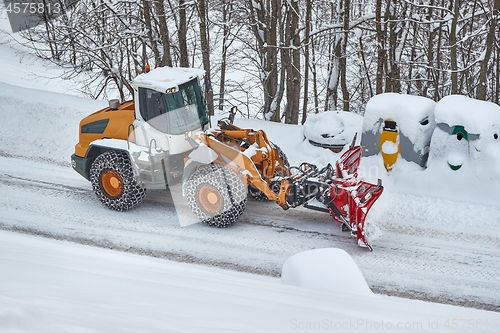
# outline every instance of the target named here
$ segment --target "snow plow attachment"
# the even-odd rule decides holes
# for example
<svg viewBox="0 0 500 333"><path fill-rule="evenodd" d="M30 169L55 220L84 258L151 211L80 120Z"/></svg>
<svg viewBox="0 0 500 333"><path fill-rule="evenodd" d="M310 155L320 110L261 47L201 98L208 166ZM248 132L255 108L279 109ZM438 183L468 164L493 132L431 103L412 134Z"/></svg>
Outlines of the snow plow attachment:
<svg viewBox="0 0 500 333"><path fill-rule="evenodd" d="M380 178L376 185L363 181L357 180L358 170L361 157L361 146L351 146L349 150L343 154L341 158L336 163L336 168L337 178L331 184L330 199L327 206L333 218L338 222L343 224L343 230L348 230L356 237L359 246L366 247L373 250L367 238L367 232L365 229L365 219L370 209L383 192Z"/></svg>
<svg viewBox="0 0 500 333"><path fill-rule="evenodd" d="M334 220L342 224L342 231L350 231L352 235L356 237L358 245L367 248L372 251L368 236L369 232L365 228L365 219L370 209L383 192L383 187L380 180L375 185L358 179L358 169L361 157L361 147L351 145L336 163L335 170L330 164L319 171L314 165L303 163L298 169L299 173L295 172L295 179L291 182L290 191L287 201L291 207L302 205L307 208L328 212ZM326 208L311 203L313 198L323 204Z"/></svg>

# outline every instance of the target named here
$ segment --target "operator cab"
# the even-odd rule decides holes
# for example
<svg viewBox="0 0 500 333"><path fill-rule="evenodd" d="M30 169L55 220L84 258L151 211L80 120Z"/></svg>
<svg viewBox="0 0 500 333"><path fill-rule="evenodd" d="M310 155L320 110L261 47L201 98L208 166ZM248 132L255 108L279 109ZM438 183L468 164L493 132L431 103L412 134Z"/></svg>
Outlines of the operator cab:
<svg viewBox="0 0 500 333"><path fill-rule="evenodd" d="M179 90L173 89L169 94L142 87L138 88L141 118L157 129L165 133L175 135L183 134L186 132L198 129L204 126L208 123L208 117L202 91L198 79L196 78L188 82L179 86Z"/></svg>
<svg viewBox="0 0 500 333"><path fill-rule="evenodd" d="M150 72L139 76L133 82L135 92L136 118L134 124L135 142L142 146L149 147L153 145L172 154L184 153L192 148L185 139L186 132L194 132L207 129L209 121L200 81L204 78L204 70L189 68L181 68L161 67Z"/></svg>

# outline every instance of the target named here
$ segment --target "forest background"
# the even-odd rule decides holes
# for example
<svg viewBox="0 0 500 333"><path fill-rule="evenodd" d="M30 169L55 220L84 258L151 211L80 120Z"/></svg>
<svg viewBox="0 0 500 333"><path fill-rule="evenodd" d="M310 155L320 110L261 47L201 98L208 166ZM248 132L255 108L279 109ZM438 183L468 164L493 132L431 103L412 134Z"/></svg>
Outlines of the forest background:
<svg viewBox="0 0 500 333"><path fill-rule="evenodd" d="M210 112L225 112L236 104L243 116L295 124L305 122L308 114L332 110L350 111L362 114L366 103L374 95L386 92L393 92L424 96L437 101L448 94L461 94L499 104L500 95L500 0L254 0L80 0L72 5L65 14L21 33L26 45L37 55L66 68L66 80L85 79L81 93L94 99L106 99L116 95L123 101L132 97L131 79L143 72L147 64L153 68L161 66L203 67L206 71L207 104Z"/></svg>

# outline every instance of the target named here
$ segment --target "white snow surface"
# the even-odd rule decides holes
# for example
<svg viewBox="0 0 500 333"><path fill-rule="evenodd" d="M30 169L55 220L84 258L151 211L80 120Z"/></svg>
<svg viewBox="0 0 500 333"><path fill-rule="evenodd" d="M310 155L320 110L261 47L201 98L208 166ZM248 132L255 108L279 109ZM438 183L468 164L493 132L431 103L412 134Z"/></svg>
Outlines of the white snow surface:
<svg viewBox="0 0 500 333"><path fill-rule="evenodd" d="M341 293L350 293L369 297L373 295L362 274L358 267L349 254L345 251L341 249L329 248L323 249L316 249L298 253L287 259L282 268L281 283L284 284L319 290L336 292Z"/></svg>
<svg viewBox="0 0 500 333"><path fill-rule="evenodd" d="M500 124L500 106L492 102L477 100L461 95L450 95L442 98L435 106L435 117L437 123L444 123L452 127L459 125L464 126L465 130L470 133L486 135L490 133L492 125L496 125L497 131Z"/></svg>
<svg viewBox="0 0 500 333"><path fill-rule="evenodd" d="M434 111L435 102L425 97L408 95L395 93L384 93L372 97L367 103L364 115L363 128L363 132L373 131L374 133L380 130L377 125L381 118L383 120L391 119L396 122L400 133L404 134L413 144L416 151L423 151L431 136L435 126ZM429 123L422 126L420 122L427 118Z"/></svg>
<svg viewBox="0 0 500 333"><path fill-rule="evenodd" d="M196 266L75 244L8 232L0 230L0 263L2 270L0 277L0 331L8 333L71 332L291 332L299 330L341 330L345 332L374 332L382 330L432 332L443 330L458 318L468 324L460 327L461 332L477 332L479 326L483 332L497 332L500 313L384 296L351 294L349 281L336 281L346 287L343 292L322 291L279 284L275 279L252 275Z"/></svg>
<svg viewBox="0 0 500 333"><path fill-rule="evenodd" d="M0 332L33 331L35 326L39 332L150 331L202 331L273 332L299 330L299 326L325 319L343 323L345 319L424 321L421 331L446 330L446 320L460 318L482 320L482 330L499 331L492 325L500 310L500 281L498 277L500 250L500 209L495 172L485 172L496 165L491 161L481 164L483 179L465 165L456 173L442 166L423 171L415 164L400 160L389 177L377 156L364 158L360 173L366 180L384 179L385 191L368 216L366 223L379 226L383 234L373 245L374 253L363 249L326 214L300 208L283 211L273 202L250 202L238 223L224 230L213 229L197 224L181 229L178 214L191 214L187 205L174 204L167 191L148 191L145 201L137 208L128 212L109 211L97 200L89 183L69 167L69 159L78 140L78 126L80 119L108 104L68 95L61 79L38 81L29 71L40 72L48 65L33 58L29 64L14 59L28 59L26 53L11 53L10 48L0 44L0 59L9 59L5 66L0 61L0 111L3 116L0 140L0 229L35 234L38 238L0 231ZM294 254L318 248L340 248L350 254L374 292L489 309L496 313L400 299L391 304L393 298L378 295L371 300L352 294L313 290L280 285L278 279L219 270L212 276L213 269L99 249L45 239L40 236L212 266L278 276L285 261ZM304 137L304 127L251 120L237 119L235 125L265 130L269 138L284 150L293 166L306 161L322 166L335 162L339 155L322 148L311 146ZM492 135L479 151L496 151ZM478 331L478 325L462 330ZM433 325L436 319L441 326L436 330ZM359 331L349 326L345 331Z"/></svg>
<svg viewBox="0 0 500 333"><path fill-rule="evenodd" d="M363 117L352 112L338 111L332 111L309 115L304 125L304 134L307 139L317 143L328 145L347 145L351 143L356 133L358 133L358 138L356 139L360 141L363 122Z"/></svg>

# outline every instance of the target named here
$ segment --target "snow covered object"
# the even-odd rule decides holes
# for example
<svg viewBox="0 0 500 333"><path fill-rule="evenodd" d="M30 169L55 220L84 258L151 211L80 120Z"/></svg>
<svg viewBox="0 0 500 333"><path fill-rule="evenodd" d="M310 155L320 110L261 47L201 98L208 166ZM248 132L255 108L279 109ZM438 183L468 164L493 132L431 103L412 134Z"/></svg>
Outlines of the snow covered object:
<svg viewBox="0 0 500 333"><path fill-rule="evenodd" d="M309 115L304 125L304 135L312 145L330 149L331 150L336 153L341 152L345 146L349 145L355 134L361 132L363 121L363 117L352 112L338 111L330 111L311 115Z"/></svg>
<svg viewBox="0 0 500 333"><path fill-rule="evenodd" d="M453 171L474 172L479 175L484 173L497 174L500 160L500 106L490 102L477 100L461 95L451 95L445 97L436 104L435 111L437 126L432 136L429 160L429 166L447 166L446 169Z"/></svg>
<svg viewBox="0 0 500 333"><path fill-rule="evenodd" d="M345 250L334 248L325 248L321 249L315 249L298 253L287 259L282 268L281 283L283 284L324 291L329 291L342 293L346 293L346 283L348 286L348 292L357 295L370 297L374 295L367 283L361 271L350 255Z"/></svg>
<svg viewBox="0 0 500 333"><path fill-rule="evenodd" d="M424 168L428 158L431 136L435 127L434 110L435 102L425 97L415 96L393 93L384 93L371 98L367 104L364 117L362 138L363 156L370 156L380 154L383 160L386 171L391 171L394 165L400 157L407 161L416 163Z"/></svg>

